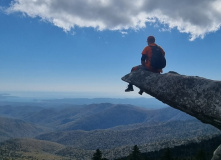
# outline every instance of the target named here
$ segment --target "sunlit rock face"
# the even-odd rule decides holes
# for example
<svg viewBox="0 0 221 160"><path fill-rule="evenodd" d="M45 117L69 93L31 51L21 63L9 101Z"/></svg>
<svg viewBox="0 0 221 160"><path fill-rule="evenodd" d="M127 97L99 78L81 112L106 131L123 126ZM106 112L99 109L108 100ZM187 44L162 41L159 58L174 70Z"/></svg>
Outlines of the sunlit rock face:
<svg viewBox="0 0 221 160"><path fill-rule="evenodd" d="M211 124L221 130L221 81L216 81L203 78L202 77L181 75L175 72L171 72L164 74L153 73L148 71L142 70L138 70L126 75L121 79L124 81L130 83L141 89L141 90L174 108L178 109L191 115L195 117L205 123ZM221 160L221 144L214 153L212 160Z"/></svg>
<svg viewBox="0 0 221 160"><path fill-rule="evenodd" d="M142 70L137 70L126 75L121 79L124 81L132 84L139 88L148 94L152 96L174 108L178 109L191 115L202 121L202 122L210 124L220 129L221 129L221 81L216 81L203 78L202 77L181 75L175 72L171 72L163 74L153 73L148 71Z"/></svg>

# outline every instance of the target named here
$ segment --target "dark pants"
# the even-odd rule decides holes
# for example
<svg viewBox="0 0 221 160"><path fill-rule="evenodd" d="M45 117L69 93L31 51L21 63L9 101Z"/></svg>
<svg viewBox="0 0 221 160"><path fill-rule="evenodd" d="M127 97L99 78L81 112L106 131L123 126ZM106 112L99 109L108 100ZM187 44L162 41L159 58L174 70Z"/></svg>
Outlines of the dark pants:
<svg viewBox="0 0 221 160"><path fill-rule="evenodd" d="M148 70L145 66L141 65L140 65L133 67L131 70L131 72L138 70L147 70L148 72ZM133 85L129 83L128 88L131 88L133 91ZM138 92L141 96L143 92L140 88L140 91Z"/></svg>

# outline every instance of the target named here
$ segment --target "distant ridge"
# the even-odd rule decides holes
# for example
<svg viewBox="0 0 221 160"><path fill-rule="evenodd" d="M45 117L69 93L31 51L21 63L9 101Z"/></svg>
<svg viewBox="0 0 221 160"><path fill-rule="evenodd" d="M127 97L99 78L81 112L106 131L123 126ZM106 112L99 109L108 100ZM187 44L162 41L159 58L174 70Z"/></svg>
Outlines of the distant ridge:
<svg viewBox="0 0 221 160"><path fill-rule="evenodd" d="M78 106L73 105L64 107L56 108L43 108L40 110L33 112L27 112L23 107L25 115L22 113L22 108L18 107L18 108L14 107L10 108L11 107L2 108L2 116L17 116L24 121L32 123L51 128L55 130L75 130L79 129L82 130L86 130L105 129L114 127L118 126L127 125L138 123L151 122L164 122L174 120L184 120L193 119L193 117L174 109L166 108L155 110L138 107L130 105L120 104L100 103L102 104L94 104ZM12 115L7 112L9 109ZM15 111L21 112L20 115Z"/></svg>
<svg viewBox="0 0 221 160"><path fill-rule="evenodd" d="M5 140L11 138L19 138L30 137L34 137L40 134L45 133L50 131L50 130L44 127L39 126L34 124L29 123L21 120L8 118L0 117L0 142L4 141Z"/></svg>
<svg viewBox="0 0 221 160"><path fill-rule="evenodd" d="M44 102L60 104L84 105L93 104L107 103L116 104L128 104L136 106L143 107L151 109L158 109L163 108L168 106L166 105L161 102L160 102L154 98L90 98L92 99L86 98L64 98L62 99L52 99L44 100Z"/></svg>
<svg viewBox="0 0 221 160"><path fill-rule="evenodd" d="M23 98L15 97L8 95L1 95L0 93L0 105L13 105L22 106L27 105L31 106L36 105L44 107L59 107L63 105L79 105L98 104L102 103L121 104L128 104L136 106L143 107L151 109L158 109L163 108L168 106L166 105L161 102L160 102L154 98L142 98L144 97L138 98L62 98L62 96L61 94L61 98L53 98L55 99L50 98L40 99L41 98L36 99L32 98Z"/></svg>

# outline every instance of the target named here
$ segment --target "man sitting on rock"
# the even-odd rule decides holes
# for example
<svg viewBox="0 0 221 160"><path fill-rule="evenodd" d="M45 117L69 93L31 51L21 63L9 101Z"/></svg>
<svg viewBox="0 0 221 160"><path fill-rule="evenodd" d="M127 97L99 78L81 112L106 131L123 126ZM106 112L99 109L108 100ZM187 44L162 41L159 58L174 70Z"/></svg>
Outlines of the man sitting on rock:
<svg viewBox="0 0 221 160"><path fill-rule="evenodd" d="M141 63L141 65L133 67L131 70L131 72L139 69L146 70L156 73L162 73L162 67L163 69L166 65L165 55L165 51L159 46L155 43L155 37L153 36L149 36L147 39L148 46L145 47L142 52ZM125 91L126 92L134 91L132 83L131 85L130 83ZM142 95L143 91L141 89L139 93L140 94Z"/></svg>

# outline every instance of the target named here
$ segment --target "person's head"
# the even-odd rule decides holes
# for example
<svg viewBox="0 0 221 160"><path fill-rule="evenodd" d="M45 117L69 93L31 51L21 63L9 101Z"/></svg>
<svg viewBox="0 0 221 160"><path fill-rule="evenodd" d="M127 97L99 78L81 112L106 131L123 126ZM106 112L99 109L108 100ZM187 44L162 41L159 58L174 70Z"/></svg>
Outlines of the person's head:
<svg viewBox="0 0 221 160"><path fill-rule="evenodd" d="M155 43L155 37L153 36L149 36L147 39L148 44Z"/></svg>

